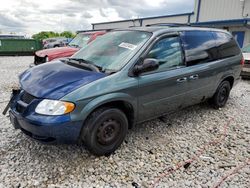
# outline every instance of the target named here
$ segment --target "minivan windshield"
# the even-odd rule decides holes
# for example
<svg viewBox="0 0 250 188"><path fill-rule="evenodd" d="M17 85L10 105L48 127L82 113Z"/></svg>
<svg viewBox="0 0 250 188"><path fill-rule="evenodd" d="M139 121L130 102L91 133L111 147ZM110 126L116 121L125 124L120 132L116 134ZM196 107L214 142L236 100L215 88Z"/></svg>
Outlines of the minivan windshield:
<svg viewBox="0 0 250 188"><path fill-rule="evenodd" d="M86 47L82 49L74 55L73 54L72 58L77 59L81 59L92 63L96 66L101 67L103 71L108 70L117 71L121 69L135 54L145 43L151 37L152 33L140 31L112 31L98 38Z"/></svg>
<svg viewBox="0 0 250 188"><path fill-rule="evenodd" d="M79 33L69 44L69 46L73 47L82 48L86 46L87 46L89 40L91 36L90 34L83 34Z"/></svg>

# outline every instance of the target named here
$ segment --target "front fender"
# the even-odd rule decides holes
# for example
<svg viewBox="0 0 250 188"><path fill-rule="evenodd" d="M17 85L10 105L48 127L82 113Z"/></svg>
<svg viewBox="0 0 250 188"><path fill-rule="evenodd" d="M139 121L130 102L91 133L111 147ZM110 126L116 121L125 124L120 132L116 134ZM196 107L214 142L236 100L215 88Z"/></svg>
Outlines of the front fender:
<svg viewBox="0 0 250 188"><path fill-rule="evenodd" d="M110 102L121 101L129 103L133 108L134 110L134 116L136 119L137 115L137 98L131 96L125 93L110 93L112 94L108 94L101 96L100 96L88 102L81 110L76 113L72 114L71 117L73 121L82 121L84 122L89 115L96 109L101 106Z"/></svg>

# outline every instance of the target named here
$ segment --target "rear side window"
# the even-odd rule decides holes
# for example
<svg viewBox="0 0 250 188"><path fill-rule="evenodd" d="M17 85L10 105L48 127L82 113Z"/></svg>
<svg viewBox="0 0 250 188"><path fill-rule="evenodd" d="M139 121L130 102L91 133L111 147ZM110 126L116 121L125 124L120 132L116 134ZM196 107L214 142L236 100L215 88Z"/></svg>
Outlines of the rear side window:
<svg viewBox="0 0 250 188"><path fill-rule="evenodd" d="M184 47L186 60L187 66L190 66L209 62L213 61L217 59L217 54L216 43L214 39L213 33L208 31L186 31L182 33L182 40Z"/></svg>
<svg viewBox="0 0 250 188"><path fill-rule="evenodd" d="M231 57L237 55L239 55L241 52L237 44L237 43L232 36L226 33L220 32L213 32L214 38L215 38L218 50L218 59L221 59Z"/></svg>

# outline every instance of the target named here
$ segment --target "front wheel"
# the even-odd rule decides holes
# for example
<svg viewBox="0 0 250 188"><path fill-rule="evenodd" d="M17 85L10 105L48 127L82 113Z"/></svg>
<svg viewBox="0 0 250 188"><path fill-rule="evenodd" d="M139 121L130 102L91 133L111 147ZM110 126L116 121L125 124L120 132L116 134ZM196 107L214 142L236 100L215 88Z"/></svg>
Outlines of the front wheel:
<svg viewBox="0 0 250 188"><path fill-rule="evenodd" d="M216 109L221 108L225 106L228 100L230 94L231 88L231 86L229 82L227 81L223 81L219 86L217 89L216 93L214 95L210 100L210 102L214 107Z"/></svg>
<svg viewBox="0 0 250 188"><path fill-rule="evenodd" d="M128 129L128 121L126 115L120 110L116 108L100 108L93 112L86 121L84 125L81 137L85 145L90 152L98 156L107 155L112 154L122 143L126 136Z"/></svg>

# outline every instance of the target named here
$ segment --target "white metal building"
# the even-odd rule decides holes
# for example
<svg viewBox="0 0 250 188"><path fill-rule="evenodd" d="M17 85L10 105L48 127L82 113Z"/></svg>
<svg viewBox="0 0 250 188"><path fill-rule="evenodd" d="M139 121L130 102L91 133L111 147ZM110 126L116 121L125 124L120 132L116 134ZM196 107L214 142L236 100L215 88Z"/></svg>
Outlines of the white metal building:
<svg viewBox="0 0 250 188"><path fill-rule="evenodd" d="M152 24L161 23L190 23L195 25L220 28L226 29L233 33L241 47L249 43L250 43L250 0L195 0L195 6L193 12L181 14L142 18L118 21L111 22L97 23L92 24L92 28L96 30L99 29L103 29L126 28L132 26L144 26Z"/></svg>

